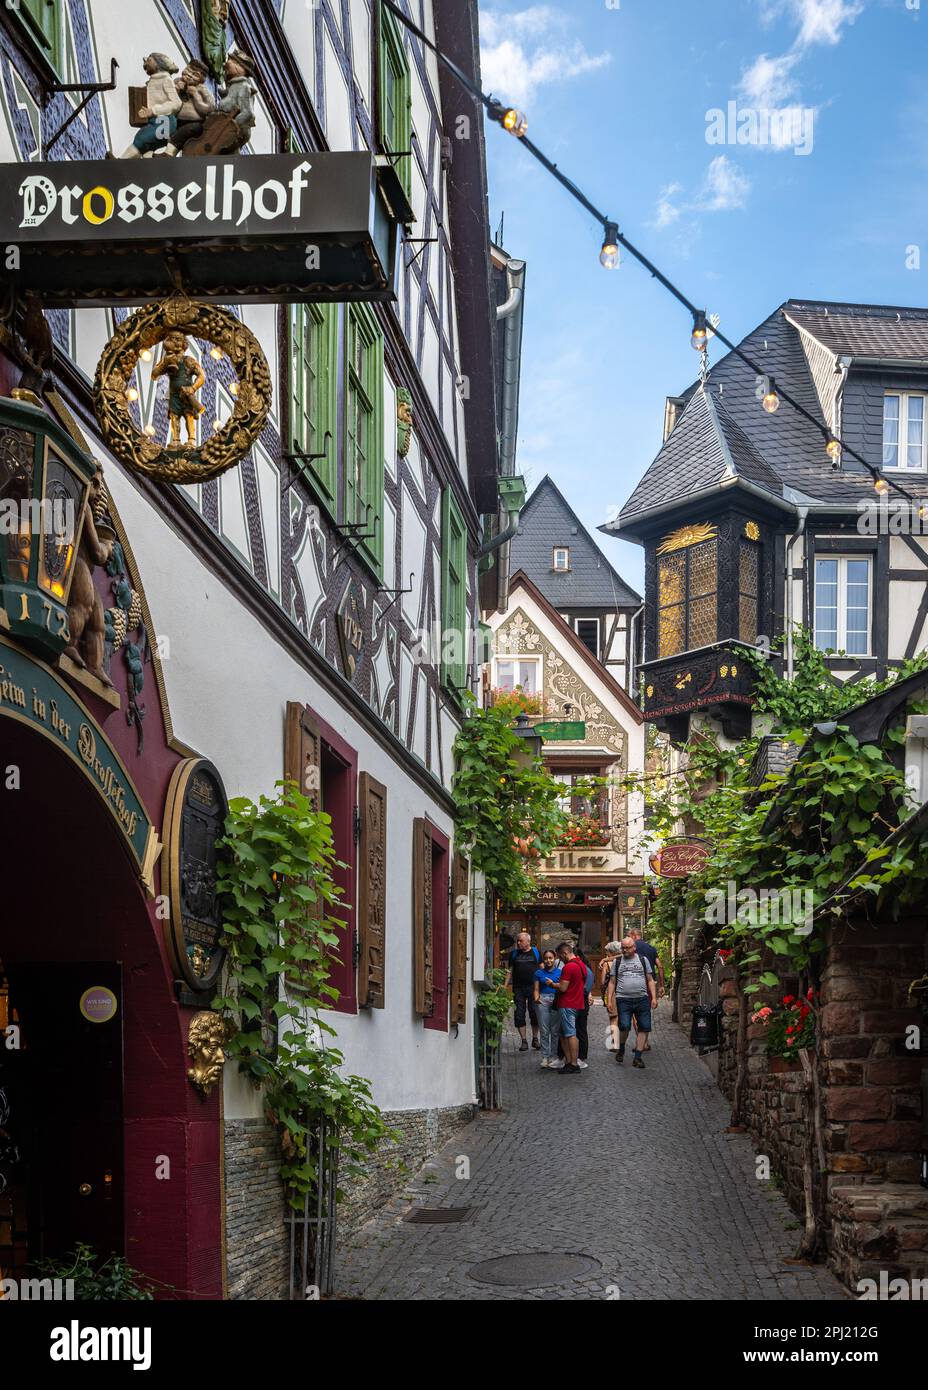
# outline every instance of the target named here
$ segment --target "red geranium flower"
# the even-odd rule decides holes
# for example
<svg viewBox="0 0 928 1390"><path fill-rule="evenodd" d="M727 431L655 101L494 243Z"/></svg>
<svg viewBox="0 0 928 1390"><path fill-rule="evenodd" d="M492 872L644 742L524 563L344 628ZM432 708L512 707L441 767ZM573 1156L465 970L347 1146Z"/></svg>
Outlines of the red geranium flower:
<svg viewBox="0 0 928 1390"><path fill-rule="evenodd" d="M795 1002L795 996L789 995L784 997L782 1001L784 1005L790 1005Z"/></svg>

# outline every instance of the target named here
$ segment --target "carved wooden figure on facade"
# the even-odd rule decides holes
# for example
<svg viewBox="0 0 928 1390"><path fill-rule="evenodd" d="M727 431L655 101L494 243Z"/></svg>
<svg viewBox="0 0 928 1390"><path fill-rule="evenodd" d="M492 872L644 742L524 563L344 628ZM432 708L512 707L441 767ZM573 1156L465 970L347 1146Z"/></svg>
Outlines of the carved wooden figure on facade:
<svg viewBox="0 0 928 1390"><path fill-rule="evenodd" d="M199 416L204 413L205 408L197 399L197 393L202 389L206 379L199 362L188 352L188 341L184 332L174 331L168 333L164 339L161 359L152 370L152 380L167 375L169 386L168 407L172 445L180 447L181 419L186 423L187 443L196 443L196 427Z"/></svg>
<svg viewBox="0 0 928 1390"><path fill-rule="evenodd" d="M177 117L177 126L174 136L166 148L165 153L172 156L182 151L189 141L202 135L205 121L216 111L215 98L206 83L209 73L206 64L194 58L184 68L175 85L181 104Z"/></svg>
<svg viewBox="0 0 928 1390"><path fill-rule="evenodd" d="M206 117L201 134L186 141L182 152L185 156L212 156L234 154L250 140L255 123L254 100L256 93L252 84L254 61L244 53L234 52L227 57L224 68L225 88L216 111Z"/></svg>
<svg viewBox="0 0 928 1390"><path fill-rule="evenodd" d="M104 667L105 616L102 601L93 580L93 569L109 562L116 534L108 527L98 522L96 512L105 495L102 468L98 465L91 483L80 530L80 544L75 564L68 605L68 619L70 643L64 652L75 664L88 671L106 687L111 687L112 683Z"/></svg>
<svg viewBox="0 0 928 1390"><path fill-rule="evenodd" d="M144 58L143 67L148 79L146 88L129 88L130 124L138 129L132 142L120 157L126 159L150 157L157 151L164 151L173 138L177 128L177 118L182 102L172 78L178 70L177 66L167 54L153 53Z"/></svg>

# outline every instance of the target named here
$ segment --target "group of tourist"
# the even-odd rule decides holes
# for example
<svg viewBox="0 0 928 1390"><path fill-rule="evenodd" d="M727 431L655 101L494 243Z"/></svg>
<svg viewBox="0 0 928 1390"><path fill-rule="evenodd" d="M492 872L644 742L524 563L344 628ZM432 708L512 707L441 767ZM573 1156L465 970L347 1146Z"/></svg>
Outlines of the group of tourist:
<svg viewBox="0 0 928 1390"><path fill-rule="evenodd" d="M633 1068L644 1069L642 1053L649 1050L653 1010L664 993L664 972L656 949L644 940L639 930L631 930L622 940L609 942L596 975L580 948L569 941L539 953L528 932L521 932L510 952L506 984L513 992L516 1027L521 1039L519 1052L529 1051L526 1016L532 1029L532 1048L541 1052L541 1068L556 1069L562 1074L577 1074L588 1067L589 1045L588 1022L592 994L597 982L609 1019L606 1044L620 1065L624 1063L628 1036L634 1023Z"/></svg>

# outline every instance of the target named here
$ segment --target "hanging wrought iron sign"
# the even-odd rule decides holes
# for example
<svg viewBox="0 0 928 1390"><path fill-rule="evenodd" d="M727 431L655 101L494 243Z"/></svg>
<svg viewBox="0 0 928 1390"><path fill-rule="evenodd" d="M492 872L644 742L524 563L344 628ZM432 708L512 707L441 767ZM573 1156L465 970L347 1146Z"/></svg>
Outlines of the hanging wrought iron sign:
<svg viewBox="0 0 928 1390"><path fill-rule="evenodd" d="M203 482L228 470L245 458L266 425L271 403L272 384L267 361L256 336L232 313L220 307L179 298L141 308L120 324L99 360L94 386L94 403L103 441L115 456L131 468L169 483ZM238 378L229 390L236 403L229 421L205 426L205 439L197 443L204 408L197 396L206 379L196 358L190 354L189 336L213 344L213 354L227 357ZM153 379L166 379L168 389L169 440L156 439L153 424L140 431L132 418L131 404L140 398L139 388L133 383L140 359L151 359L158 344L161 354L151 373Z"/></svg>
<svg viewBox="0 0 928 1390"><path fill-rule="evenodd" d="M167 941L176 977L198 992L212 989L226 956L220 942L222 924L216 890L216 844L225 832L228 804L221 777L213 764L202 758L188 758L177 765L169 785L164 822L165 853L162 871L162 888L170 909L166 923Z"/></svg>

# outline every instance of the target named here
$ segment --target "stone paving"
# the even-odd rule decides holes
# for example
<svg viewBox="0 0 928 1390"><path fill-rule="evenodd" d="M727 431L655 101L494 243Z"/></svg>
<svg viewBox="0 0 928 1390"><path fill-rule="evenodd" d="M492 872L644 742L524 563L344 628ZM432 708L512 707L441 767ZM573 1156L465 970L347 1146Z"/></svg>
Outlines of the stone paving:
<svg viewBox="0 0 928 1390"><path fill-rule="evenodd" d="M504 1039L502 1114L482 1114L457 1134L337 1256L337 1296L367 1300L629 1299L823 1300L850 1297L826 1268L787 1265L799 1242L799 1221L774 1186L756 1179L753 1146L747 1136L724 1134L730 1107L662 1003L645 1072L618 1066L603 1044L607 1016L597 1000L590 1019L590 1066L580 1075L563 1076L540 1067L538 1052L517 1053L518 1037L511 1028ZM472 1271L486 1260L521 1255L525 1283L500 1286L478 1281ZM461 1224L411 1224L403 1219L413 1205L472 1208ZM586 1255L591 1264L560 1283L556 1254Z"/></svg>

